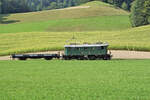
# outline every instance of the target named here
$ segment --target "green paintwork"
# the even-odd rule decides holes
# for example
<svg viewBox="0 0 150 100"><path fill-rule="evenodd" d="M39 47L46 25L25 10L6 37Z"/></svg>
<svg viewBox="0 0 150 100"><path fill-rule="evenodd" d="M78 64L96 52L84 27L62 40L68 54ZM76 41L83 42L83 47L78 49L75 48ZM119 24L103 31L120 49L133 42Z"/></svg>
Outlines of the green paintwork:
<svg viewBox="0 0 150 100"><path fill-rule="evenodd" d="M103 46L101 47L65 47L65 55L106 55L107 53L107 47L109 46Z"/></svg>

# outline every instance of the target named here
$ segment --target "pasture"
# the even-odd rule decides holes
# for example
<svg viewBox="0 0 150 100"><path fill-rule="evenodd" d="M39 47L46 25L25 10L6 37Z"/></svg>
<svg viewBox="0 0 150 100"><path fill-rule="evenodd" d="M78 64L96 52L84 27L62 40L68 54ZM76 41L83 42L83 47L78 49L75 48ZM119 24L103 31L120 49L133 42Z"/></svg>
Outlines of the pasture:
<svg viewBox="0 0 150 100"><path fill-rule="evenodd" d="M148 41L150 41L149 39L150 35L149 33L150 29L150 26L146 26L142 27L130 29L119 31L103 31L79 32L28 32L16 33L0 34L0 55L7 55L15 53L35 52L41 51L58 50L63 50L65 44L67 44L71 42L76 42L76 41L81 43L86 42L95 43L93 42L102 41L107 42L110 44L109 49L114 49L119 50L117 49L125 50L129 50L146 51L150 51L150 45ZM73 36L73 35L78 39L67 42L67 40L71 39Z"/></svg>
<svg viewBox="0 0 150 100"><path fill-rule="evenodd" d="M118 8L116 8L108 4L97 1L93 1L82 5L80 5L88 8L80 8L80 6L75 9L70 8L68 9L60 9L43 11L35 12L24 13L12 14L8 14L0 15L0 55L7 55L15 53L37 52L39 51L58 50L63 50L63 45L67 43L65 42L73 37L73 33L78 40L78 41L85 42L89 42L106 41L111 43L111 48L114 48L114 46L119 45L115 43L112 42L116 42L115 41L113 37L110 41L110 37L115 35L118 34L120 38L120 31L131 29L131 26L129 20L129 12L127 12ZM121 45L117 46L117 50L118 48L121 49L128 45L127 41ZM134 46L138 46L140 45L136 45ZM142 48L146 48L148 47L144 47Z"/></svg>
<svg viewBox="0 0 150 100"><path fill-rule="evenodd" d="M31 60L27 61L0 61L0 91L0 99L3 100L71 100L69 99L76 100L117 100L149 100L150 96L150 80L149 76L150 70L150 65L149 60L122 60L100 61L72 61L54 60L50 61L40 60Z"/></svg>
<svg viewBox="0 0 150 100"><path fill-rule="evenodd" d="M65 42L70 39L74 36L78 39L70 42L81 42L79 43L87 42L94 43L98 41L108 42L110 45L109 49L129 50L146 51L150 51L149 37L150 37L149 30L150 32L150 26L146 26L137 28L131 28L129 17L129 12L114 7L108 4L96 1L80 5L88 8L82 8L72 9L71 8L67 9L62 9L42 11L37 12L23 13L3 15L0 15L0 56L4 55L8 55L16 53L22 53L33 52L44 51L59 50L63 50L63 46L69 42Z"/></svg>
<svg viewBox="0 0 150 100"><path fill-rule="evenodd" d="M0 25L0 34L5 33L12 33L29 32L73 32L90 31L106 31L104 30L111 31L122 30L126 29L131 28L128 15L117 16L115 15L113 16L104 16L92 17L82 18L68 19L50 20L45 21L31 22L33 21L29 22L20 23L8 24Z"/></svg>
<svg viewBox="0 0 150 100"><path fill-rule="evenodd" d="M0 15L0 20L1 18L0 24L9 24L20 23L35 22L44 21L53 20L70 19L84 18L91 17L108 16L112 16L129 15L129 12L127 12L123 10L118 8L114 8L114 7L108 4L97 1L93 1L82 5L80 6L90 6L87 8L69 9L62 9L50 10L34 12L24 13L10 14L6 14Z"/></svg>
<svg viewBox="0 0 150 100"><path fill-rule="evenodd" d="M114 8L114 7L108 4L96 1L92 2L91 2L81 5L89 8L79 8L81 7L74 9L63 9L51 10L35 12L24 13L12 14L6 14L0 15L0 33L11 33L30 32L66 32L91 31L101 31L106 30L110 31L115 30L121 30L126 29L131 27L129 20L129 12L127 12L118 8Z"/></svg>

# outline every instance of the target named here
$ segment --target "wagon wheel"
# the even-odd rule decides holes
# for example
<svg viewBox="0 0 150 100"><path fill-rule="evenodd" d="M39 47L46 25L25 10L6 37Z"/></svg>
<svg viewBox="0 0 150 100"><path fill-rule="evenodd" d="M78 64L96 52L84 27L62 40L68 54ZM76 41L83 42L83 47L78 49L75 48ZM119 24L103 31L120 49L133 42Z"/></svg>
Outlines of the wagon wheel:
<svg viewBox="0 0 150 100"><path fill-rule="evenodd" d="M17 58L20 60L27 60L27 58Z"/></svg>
<svg viewBox="0 0 150 100"><path fill-rule="evenodd" d="M46 60L52 60L52 58L43 58Z"/></svg>

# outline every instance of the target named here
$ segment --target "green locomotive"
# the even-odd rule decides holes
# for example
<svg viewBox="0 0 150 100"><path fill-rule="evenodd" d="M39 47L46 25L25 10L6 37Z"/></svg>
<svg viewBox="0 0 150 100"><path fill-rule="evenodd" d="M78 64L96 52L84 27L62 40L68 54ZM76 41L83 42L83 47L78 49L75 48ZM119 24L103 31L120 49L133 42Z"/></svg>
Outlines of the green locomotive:
<svg viewBox="0 0 150 100"><path fill-rule="evenodd" d="M54 58L57 59L72 60L70 59L85 60L97 60L101 59L106 60L110 60L112 56L111 53L108 53L108 46L110 46L106 43L97 43L95 44L83 44L81 45L77 44L67 45L63 46L65 47L64 53L63 55L59 53L57 54L15 54L11 55L11 58L16 59L16 58L20 60L33 59L38 59L43 58L47 60L50 60Z"/></svg>
<svg viewBox="0 0 150 100"><path fill-rule="evenodd" d="M74 44L72 45L67 45L63 46L65 47L63 58L63 59L67 60L76 59L82 60L86 59L89 60L87 59L92 60L101 59L106 60L110 60L112 56L111 54L108 54L108 45L109 47L108 43L98 43L94 44L86 44L78 45Z"/></svg>

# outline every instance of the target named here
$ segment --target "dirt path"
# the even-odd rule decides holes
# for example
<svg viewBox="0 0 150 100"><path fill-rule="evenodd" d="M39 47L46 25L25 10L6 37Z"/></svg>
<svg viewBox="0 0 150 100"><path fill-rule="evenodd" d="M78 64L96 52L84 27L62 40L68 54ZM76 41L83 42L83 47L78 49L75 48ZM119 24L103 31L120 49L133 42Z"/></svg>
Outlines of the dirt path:
<svg viewBox="0 0 150 100"><path fill-rule="evenodd" d="M146 52L136 51L132 51L118 50L113 50L111 51L114 59L150 59L150 52Z"/></svg>
<svg viewBox="0 0 150 100"><path fill-rule="evenodd" d="M76 7L71 7L59 9L53 9L56 10L66 10L77 9L90 8L90 6L74 6Z"/></svg>
<svg viewBox="0 0 150 100"><path fill-rule="evenodd" d="M117 50L111 50L112 56L113 54L113 59L150 59L150 52L146 52L136 51L131 51ZM43 54L54 53L58 53L59 51L49 51L48 52L44 52L30 53L27 54ZM10 56L2 56L4 57L0 57L0 60L11 60ZM63 51L61 51L59 52L63 53Z"/></svg>

